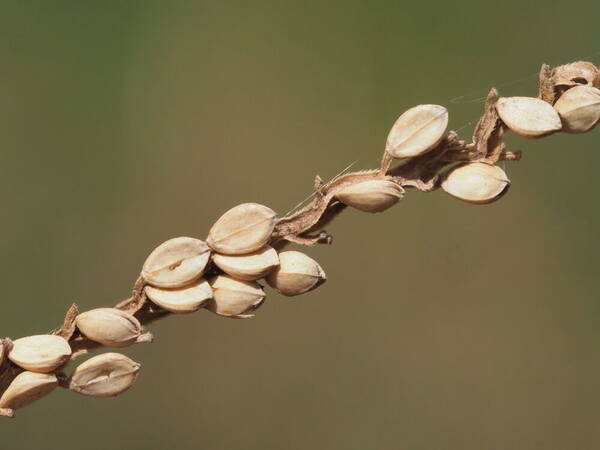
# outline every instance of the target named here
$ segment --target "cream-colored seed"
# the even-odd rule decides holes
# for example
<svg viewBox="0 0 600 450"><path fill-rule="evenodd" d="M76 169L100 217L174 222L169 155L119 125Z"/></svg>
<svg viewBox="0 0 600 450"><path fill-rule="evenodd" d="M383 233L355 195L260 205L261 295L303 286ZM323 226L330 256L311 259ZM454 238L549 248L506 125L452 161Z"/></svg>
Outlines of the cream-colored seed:
<svg viewBox="0 0 600 450"><path fill-rule="evenodd" d="M446 192L456 198L475 204L483 204L490 203L498 199L505 194L511 184L506 174L500 167L484 163L467 163L455 167L451 169L443 176L442 187Z"/></svg>
<svg viewBox="0 0 600 450"><path fill-rule="evenodd" d="M69 379L69 389L84 395L95 397L113 397L129 389L134 383L138 375L141 365L127 357L117 353L104 353L91 358L77 367Z"/></svg>
<svg viewBox="0 0 600 450"><path fill-rule="evenodd" d="M130 345L136 342L147 342L151 340L151 335L148 333L142 334L142 327L139 321L130 313L114 308L97 308L78 315L76 319L76 324L81 333L91 340L111 347L122 347Z"/></svg>
<svg viewBox="0 0 600 450"><path fill-rule="evenodd" d="M590 86L575 86L563 93L555 104L554 107L562 119L563 127L564 131L571 133L584 133L592 129L600 120L600 89Z"/></svg>
<svg viewBox="0 0 600 450"><path fill-rule="evenodd" d="M276 213L268 207L254 203L245 203L231 209L222 215L210 229L207 239L208 246L218 253L228 255L239 255L251 253L266 245L269 240L277 219Z"/></svg>
<svg viewBox="0 0 600 450"><path fill-rule="evenodd" d="M154 286L166 288L171 288L180 287L190 283L202 276L210 258L210 248L201 240L188 237L179 237L168 240L156 248L148 257L143 266L142 275L146 282Z"/></svg>
<svg viewBox="0 0 600 450"><path fill-rule="evenodd" d="M206 309L223 316L235 318L249 318L253 316L252 312L262 305L265 298L265 293L259 284L253 281L248 281L238 280L228 275L218 275L209 281L213 290L213 299L207 303Z"/></svg>
<svg viewBox="0 0 600 450"><path fill-rule="evenodd" d="M21 408L47 395L55 389L58 384L57 378L54 374L38 373L26 371L16 376L4 393L0 399L0 408L14 410Z"/></svg>
<svg viewBox="0 0 600 450"><path fill-rule="evenodd" d="M389 208L398 202L403 196L404 190L401 186L394 182L386 180L369 180L342 188L336 195L341 202L356 209L366 212L374 213L381 212Z"/></svg>
<svg viewBox="0 0 600 450"><path fill-rule="evenodd" d="M8 356L12 362L21 367L32 372L45 373L51 372L59 368L69 360L71 355L71 349L67 340L59 336L53 335L36 335L18 339L13 342L13 347Z"/></svg>
<svg viewBox="0 0 600 450"><path fill-rule="evenodd" d="M209 284L205 279L201 279L188 286L172 289L166 289L149 286L145 286L145 293L152 302L164 309L173 313L178 313L182 314L189 313L196 311L208 302L213 296L212 289Z"/></svg>
<svg viewBox="0 0 600 450"><path fill-rule="evenodd" d="M436 147L442 139L448 124L448 112L445 107L438 105L418 105L405 112L400 116L392 127L387 138L386 151L395 158L403 158L416 156L426 152Z"/></svg>
<svg viewBox="0 0 600 450"><path fill-rule="evenodd" d="M560 130L562 126L560 118L557 113L551 105L544 101L536 98L526 97L509 97L499 99L496 106L499 116L507 127L520 136L527 138L538 138Z"/></svg>
<svg viewBox="0 0 600 450"><path fill-rule="evenodd" d="M269 285L284 295L289 296L299 295L305 293L314 289L326 281L326 277L325 273L318 263L303 253L296 251L286 251L279 254L280 262L280 266L271 273L266 279Z"/></svg>
<svg viewBox="0 0 600 450"><path fill-rule="evenodd" d="M600 72L596 66L593 63L584 61L579 61L556 67L553 71L553 81L556 86L563 88L567 88L579 85L584 85L600 87L597 85L600 81Z"/></svg>
<svg viewBox="0 0 600 450"><path fill-rule="evenodd" d="M241 280L250 281L257 280L264 277L280 264L277 252L271 246L266 246L256 251L245 255L227 255L215 254L212 261L223 271L237 279Z"/></svg>

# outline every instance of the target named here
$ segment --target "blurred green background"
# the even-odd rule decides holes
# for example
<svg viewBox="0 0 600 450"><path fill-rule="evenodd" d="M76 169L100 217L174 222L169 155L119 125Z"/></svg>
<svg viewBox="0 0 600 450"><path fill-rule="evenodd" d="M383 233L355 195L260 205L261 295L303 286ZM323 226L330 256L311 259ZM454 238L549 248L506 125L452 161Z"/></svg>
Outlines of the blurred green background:
<svg viewBox="0 0 600 450"><path fill-rule="evenodd" d="M492 2L307 1L299 2L145 1L0 1L0 199L3 209L0 237L2 285L0 335L15 337L47 331L58 325L71 301L86 309L125 299L147 254L163 240L182 235L204 238L212 222L225 210L247 200L266 204L283 214L309 194L316 173L326 180L357 159L355 169L376 167L389 128L399 114L417 103L440 103L450 108L451 126L468 137L483 106L479 99L494 84L505 95L536 95L536 74L541 63L558 64L584 58L599 64L598 21L600 2L583 0L568 6L539 0ZM336 236L333 246L306 250L326 269L329 281L317 291L297 299L284 298L269 290L267 302L252 321L228 320L205 311L155 324L156 343L124 350L144 366L135 388L117 399L91 399L61 390L0 423L2 449L261 449L554 450L599 448L598 407L600 399L600 317L598 263L600 129L586 135L558 135L534 142L510 138L511 147L525 149L523 162L506 165L513 184L509 194L493 206L466 205L440 192L427 195L411 191L399 206L379 216L349 211L328 229Z"/></svg>

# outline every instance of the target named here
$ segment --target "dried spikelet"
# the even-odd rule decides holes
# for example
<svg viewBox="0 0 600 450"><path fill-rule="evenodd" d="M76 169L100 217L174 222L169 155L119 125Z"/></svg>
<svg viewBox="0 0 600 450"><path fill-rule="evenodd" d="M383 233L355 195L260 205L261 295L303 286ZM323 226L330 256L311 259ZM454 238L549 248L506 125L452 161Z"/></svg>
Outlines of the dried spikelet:
<svg viewBox="0 0 600 450"><path fill-rule="evenodd" d="M452 168L442 176L442 188L449 194L456 198L475 204L485 204L493 202L503 196L507 191L510 185L507 175L500 167L484 163L465 163Z"/></svg>
<svg viewBox="0 0 600 450"><path fill-rule="evenodd" d="M166 288L173 288L183 286L190 283L202 276L209 260L210 256L210 250L206 243L200 240L188 237L179 237L168 240L156 248L148 257L143 266L142 275L146 282L154 286Z"/></svg>
<svg viewBox="0 0 600 450"><path fill-rule="evenodd" d="M149 286L145 286L145 293L152 302L164 309L173 313L185 314L196 311L203 306L213 297L212 289L209 284L205 279L200 279L190 285L179 288L170 289L166 289Z"/></svg>
<svg viewBox="0 0 600 450"><path fill-rule="evenodd" d="M404 189L397 183L386 180L370 180L347 186L341 189L336 195L341 202L347 205L362 211L372 213L382 212L395 204L403 197Z"/></svg>
<svg viewBox="0 0 600 450"><path fill-rule="evenodd" d="M507 127L514 132L519 135L526 138L538 138L560 130L562 126L560 118L551 105L544 101L536 98L528 97L509 97L499 99L496 106L498 114Z"/></svg>
<svg viewBox="0 0 600 450"><path fill-rule="evenodd" d="M212 261L223 271L237 279L241 280L250 281L257 280L264 277L280 264L277 252L271 246L266 246L254 252L244 255L227 255L215 254Z"/></svg>
<svg viewBox="0 0 600 450"><path fill-rule="evenodd" d="M137 377L141 365L123 355L116 353L104 353L91 358L80 365L76 368L69 379L68 388L71 390L87 396L98 397L112 397L118 395L131 387L134 383Z"/></svg>
<svg viewBox="0 0 600 450"><path fill-rule="evenodd" d="M64 338L54 335L36 335L18 339L13 342L13 347L8 356L12 362L21 367L32 372L45 373L51 372L59 368L69 360L71 355L71 349L69 343Z"/></svg>
<svg viewBox="0 0 600 450"><path fill-rule="evenodd" d="M269 285L284 295L289 296L294 296L302 294L312 290L319 286L326 281L326 274L317 262L303 253L296 251L286 251L279 254L280 262L280 266L271 273L266 279Z"/></svg>
<svg viewBox="0 0 600 450"><path fill-rule="evenodd" d="M600 120L600 89L589 86L576 86L563 93L554 106L562 120L564 131L570 133L584 133L593 129Z"/></svg>
<svg viewBox="0 0 600 450"><path fill-rule="evenodd" d="M130 313L114 308L97 308L78 315L76 319L76 324L81 333L91 340L110 347L122 347L130 345L137 342L148 342L152 340L151 333L146 333L142 334L142 327L139 321Z"/></svg>
<svg viewBox="0 0 600 450"><path fill-rule="evenodd" d="M4 393L0 399L0 409L11 410L15 410L23 407L51 393L56 387L58 383L57 377L53 374L39 373L25 371L16 376ZM7 410L7 415L11 414Z"/></svg>
<svg viewBox="0 0 600 450"><path fill-rule="evenodd" d="M265 294L258 282L238 280L228 275L219 275L209 281L213 290L213 299L207 303L206 309L220 315L235 318L249 318L253 316L252 312L262 305L265 298Z"/></svg>
<svg viewBox="0 0 600 450"><path fill-rule="evenodd" d="M241 255L253 252L266 245L273 231L277 218L276 213L268 207L254 203L244 203L229 210L220 217L212 227L207 238L208 245L217 253L228 255Z"/></svg>
<svg viewBox="0 0 600 450"><path fill-rule="evenodd" d="M408 110L400 116L392 127L387 137L386 150L389 154L395 158L400 158L413 157L424 153L436 147L442 139L448 124L448 112L445 107L438 105L418 105Z"/></svg>

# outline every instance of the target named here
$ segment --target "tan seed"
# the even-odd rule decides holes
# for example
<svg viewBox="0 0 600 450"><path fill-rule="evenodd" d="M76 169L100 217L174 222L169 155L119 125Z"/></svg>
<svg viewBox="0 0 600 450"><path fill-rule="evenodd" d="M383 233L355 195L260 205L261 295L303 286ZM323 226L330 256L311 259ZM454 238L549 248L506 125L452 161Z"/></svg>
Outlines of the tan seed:
<svg viewBox="0 0 600 450"><path fill-rule="evenodd" d="M584 85L600 87L597 85L600 80L599 76L600 72L598 69L593 63L584 61L580 61L556 67L553 71L552 77L554 84L560 88L568 88L580 85Z"/></svg>
<svg viewBox="0 0 600 450"><path fill-rule="evenodd" d="M384 211L394 205L403 197L404 189L396 183L386 180L369 180L345 187L336 194L337 198L344 204L365 212L375 213Z"/></svg>
<svg viewBox="0 0 600 450"><path fill-rule="evenodd" d="M391 129L387 138L386 151L395 158L403 158L416 156L426 152L436 147L442 139L448 124L448 112L445 107L438 105L418 105L408 110L399 117Z"/></svg>
<svg viewBox="0 0 600 450"><path fill-rule="evenodd" d="M111 347L122 347L130 345L136 342L146 342L151 341L151 335L148 333L142 334L142 327L139 321L130 313L114 308L98 308L79 314L76 319L76 324L81 333L91 340Z"/></svg>
<svg viewBox="0 0 600 450"><path fill-rule="evenodd" d="M303 253L296 251L286 251L279 254L280 262L280 266L271 273L266 279L269 285L284 295L289 296L299 295L305 293L314 289L326 281L326 276L323 270L317 262Z"/></svg>
<svg viewBox="0 0 600 450"><path fill-rule="evenodd" d="M251 253L263 247L269 240L277 219L276 213L268 207L254 203L246 203L237 206L224 213L211 228L207 240L208 245L217 253L228 255L239 255Z"/></svg>
<svg viewBox="0 0 600 450"><path fill-rule="evenodd" d="M572 133L584 133L592 129L600 120L600 89L589 86L576 86L563 93L554 106L562 120L564 132Z"/></svg>
<svg viewBox="0 0 600 450"><path fill-rule="evenodd" d="M249 318L253 316L252 312L262 305L265 298L265 294L258 282L238 280L228 275L218 275L209 281L213 290L213 299L207 303L206 309L223 316L235 318Z"/></svg>
<svg viewBox="0 0 600 450"><path fill-rule="evenodd" d="M38 373L26 371L16 376L4 393L0 399L0 408L15 410L23 407L47 395L55 389L58 384L57 378L54 374Z"/></svg>
<svg viewBox="0 0 600 450"><path fill-rule="evenodd" d="M18 339L13 342L13 347L8 356L12 362L21 367L32 372L45 373L51 372L59 368L69 360L71 355L71 349L67 340L59 336L53 335L36 335Z"/></svg>
<svg viewBox="0 0 600 450"><path fill-rule="evenodd" d="M145 286L145 293L152 302L164 309L173 313L178 313L182 314L189 313L196 311L208 302L213 296L212 289L209 284L205 279L201 279L188 286L171 289L166 289L149 286Z"/></svg>
<svg viewBox="0 0 600 450"><path fill-rule="evenodd" d="M271 246L266 246L256 251L245 255L227 255L215 254L212 261L223 271L237 279L248 281L256 280L264 277L280 264L277 252Z"/></svg>
<svg viewBox="0 0 600 450"><path fill-rule="evenodd" d="M560 130L562 126L560 118L551 105L544 101L536 98L526 97L510 97L499 99L496 106L499 116L507 127L520 136L527 138L538 138Z"/></svg>
<svg viewBox="0 0 600 450"><path fill-rule="evenodd" d="M450 169L443 177L442 187L446 192L456 198L475 204L483 204L490 203L498 199L505 194L511 184L505 172L500 167L491 165L484 163L466 163Z"/></svg>
<svg viewBox="0 0 600 450"><path fill-rule="evenodd" d="M134 383L138 375L141 365L135 362L126 356L116 353L104 353L91 358L77 367L69 379L69 389L84 395L95 397L113 397L129 389Z"/></svg>
<svg viewBox="0 0 600 450"><path fill-rule="evenodd" d="M143 278L150 284L157 287L170 288L180 287L190 283L202 276L210 258L210 250L206 243L198 239L187 237L179 237L168 240L156 248L148 257L143 265L142 274Z"/></svg>

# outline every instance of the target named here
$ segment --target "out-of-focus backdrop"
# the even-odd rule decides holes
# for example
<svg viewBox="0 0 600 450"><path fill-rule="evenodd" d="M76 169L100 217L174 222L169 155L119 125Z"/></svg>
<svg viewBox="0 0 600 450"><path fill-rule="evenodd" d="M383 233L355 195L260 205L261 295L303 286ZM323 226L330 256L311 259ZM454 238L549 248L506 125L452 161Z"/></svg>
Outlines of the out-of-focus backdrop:
<svg viewBox="0 0 600 450"><path fill-rule="evenodd" d="M0 335L16 337L47 331L58 325L72 301L83 309L110 305L127 296L147 254L164 239L184 235L204 238L214 219L239 202L260 202L284 214L309 194L316 173L327 180L356 159L355 169L376 167L390 126L401 112L421 102L447 105L452 127L469 137L488 88L496 85L504 95L536 95L536 73L543 62L555 65L583 58L599 64L598 1L584 0L569 5L533 0L435 2L363 1L244 2L126 1L56 1L1 1L0 6L0 270ZM439 192L429 195L411 191L398 206L379 216L348 211L333 224L334 245L306 250L325 268L330 281L314 292L294 300L268 290L268 300L253 320L228 320L204 311L153 325L156 342L123 350L144 366L133 390L115 399L92 399L62 390L0 422L2 449L228 449L587 450L599 447L598 406L600 399L600 309L598 269L600 129L585 135L556 135L536 142L510 138L512 149L525 149L523 162L506 164L513 185L508 195L492 206L470 206Z"/></svg>

